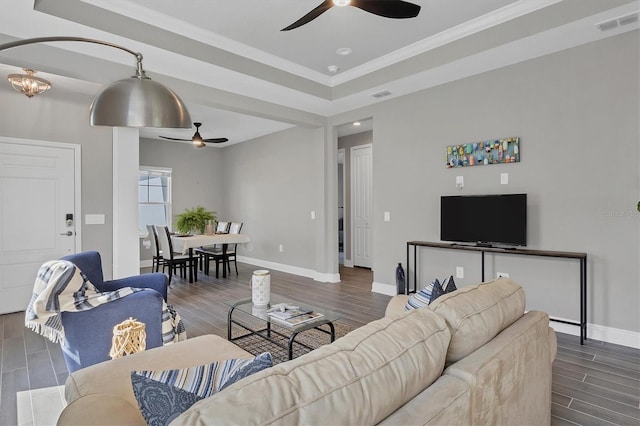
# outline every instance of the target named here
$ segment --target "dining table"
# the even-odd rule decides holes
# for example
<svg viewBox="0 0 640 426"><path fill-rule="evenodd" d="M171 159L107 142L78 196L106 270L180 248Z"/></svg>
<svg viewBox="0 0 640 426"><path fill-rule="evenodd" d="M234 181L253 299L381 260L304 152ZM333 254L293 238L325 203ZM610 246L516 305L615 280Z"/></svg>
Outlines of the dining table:
<svg viewBox="0 0 640 426"><path fill-rule="evenodd" d="M250 242L250 238L245 234L238 234L220 233L209 235L204 234L200 235L181 235L177 234L171 236L171 240L174 252L176 252L189 255L192 267L189 270L189 284L197 280L197 263L194 259L193 250L195 248L219 244L222 245L223 257L226 259L227 248L229 244L242 244ZM227 278L227 269L223 266L223 278Z"/></svg>

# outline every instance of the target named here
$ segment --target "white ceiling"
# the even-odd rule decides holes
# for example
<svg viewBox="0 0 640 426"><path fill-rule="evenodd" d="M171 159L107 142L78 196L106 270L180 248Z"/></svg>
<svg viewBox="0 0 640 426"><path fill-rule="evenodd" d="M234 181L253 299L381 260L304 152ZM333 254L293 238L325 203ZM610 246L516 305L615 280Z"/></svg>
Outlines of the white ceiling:
<svg viewBox="0 0 640 426"><path fill-rule="evenodd" d="M0 43L25 38L62 35L94 38L114 43L142 53L147 74L175 90L185 100L193 120L202 122L201 134L205 138L228 137L233 144L298 125L322 127L329 117L384 100L371 95L381 91L389 91L388 99L638 28L638 22L606 32L597 31L594 24L639 11L639 0L414 0L422 8L418 17L404 20L382 18L354 7L334 7L310 23L288 32L279 31L320 4L323 0L188 0L0 0ZM22 65L40 70L39 75L54 82L52 90L96 94L103 84L132 75L135 60L124 52L91 44L59 42L0 51L0 74L16 73ZM190 137L193 130L141 129L142 137ZM353 126L347 122L339 134L353 133ZM353 53L342 56L335 51L348 46ZM337 73L328 71L329 64L340 67Z"/></svg>

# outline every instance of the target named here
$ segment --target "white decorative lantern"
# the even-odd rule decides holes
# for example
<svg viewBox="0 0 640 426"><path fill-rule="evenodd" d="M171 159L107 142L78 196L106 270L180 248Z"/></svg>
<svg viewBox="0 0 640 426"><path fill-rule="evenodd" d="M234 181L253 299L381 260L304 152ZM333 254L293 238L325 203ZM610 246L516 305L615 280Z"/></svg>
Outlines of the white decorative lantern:
<svg viewBox="0 0 640 426"><path fill-rule="evenodd" d="M251 284L252 290L252 301L254 306L259 307L265 307L269 305L270 297L270 272L267 270L256 270L253 273Z"/></svg>

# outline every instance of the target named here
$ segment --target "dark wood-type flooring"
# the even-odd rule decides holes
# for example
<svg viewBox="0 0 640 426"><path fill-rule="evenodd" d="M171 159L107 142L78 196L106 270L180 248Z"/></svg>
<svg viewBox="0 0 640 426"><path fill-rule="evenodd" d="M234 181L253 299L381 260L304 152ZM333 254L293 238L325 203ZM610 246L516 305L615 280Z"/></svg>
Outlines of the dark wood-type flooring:
<svg viewBox="0 0 640 426"><path fill-rule="evenodd" d="M640 350L591 340L581 347L578 337L558 333L558 354L553 367L553 392L552 425L640 425ZM0 315L0 425L17 425L16 393L22 391L62 385L67 377L67 371L59 347L23 327L24 313ZM271 271L271 292L302 301L306 301L319 307L339 312L343 315L342 321L351 327L356 328L383 316L389 297L371 292L372 274L370 270L355 268L340 268L342 282L332 284L316 282L310 279L276 271ZM226 301L250 297L250 279L255 266L239 263L239 275L231 274L226 280L200 274L198 282L190 284L184 280L174 277L169 298L182 317L190 337L212 333L226 337L227 311Z"/></svg>

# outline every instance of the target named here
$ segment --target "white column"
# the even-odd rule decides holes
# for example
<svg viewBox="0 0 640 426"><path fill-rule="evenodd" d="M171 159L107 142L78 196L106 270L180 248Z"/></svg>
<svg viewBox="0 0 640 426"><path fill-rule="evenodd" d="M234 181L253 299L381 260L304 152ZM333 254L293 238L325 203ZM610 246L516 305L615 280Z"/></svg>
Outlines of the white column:
<svg viewBox="0 0 640 426"><path fill-rule="evenodd" d="M139 158L139 132L138 128L114 127L113 132L113 279L139 274L140 263L138 225L138 180Z"/></svg>
<svg viewBox="0 0 640 426"><path fill-rule="evenodd" d="M337 136L335 128L326 125L323 129L319 129L316 134L317 170L316 177L317 195L316 204L322 208L317 211L316 224L316 280L324 282L339 282L340 278L338 266L338 226L337 217Z"/></svg>

